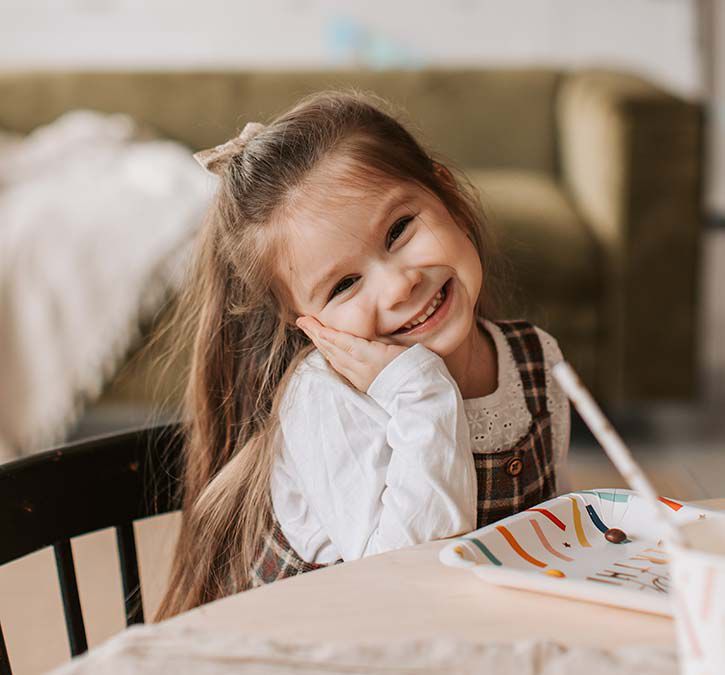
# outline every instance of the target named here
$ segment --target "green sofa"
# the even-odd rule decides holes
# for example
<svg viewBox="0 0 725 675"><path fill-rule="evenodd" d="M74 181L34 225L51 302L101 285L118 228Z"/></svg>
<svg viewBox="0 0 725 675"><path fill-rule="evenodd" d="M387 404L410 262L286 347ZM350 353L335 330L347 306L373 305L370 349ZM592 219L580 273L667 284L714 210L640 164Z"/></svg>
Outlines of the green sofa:
<svg viewBox="0 0 725 675"><path fill-rule="evenodd" d="M611 404L650 399L692 398L696 393L697 262L701 220L702 106L676 97L637 77L605 70L511 69L512 68L397 71L336 71L52 72L0 74L0 127L25 133L75 107L126 112L195 150L223 142L250 120L265 121L311 90L350 85L375 92L405 107L420 137L466 172L482 193L483 202L510 264L510 292L505 298L503 316L530 318L558 338L565 356L575 365L597 396ZM120 402L145 407L156 388L160 397L172 391L172 381L159 386L157 352L140 345L87 414Z"/></svg>

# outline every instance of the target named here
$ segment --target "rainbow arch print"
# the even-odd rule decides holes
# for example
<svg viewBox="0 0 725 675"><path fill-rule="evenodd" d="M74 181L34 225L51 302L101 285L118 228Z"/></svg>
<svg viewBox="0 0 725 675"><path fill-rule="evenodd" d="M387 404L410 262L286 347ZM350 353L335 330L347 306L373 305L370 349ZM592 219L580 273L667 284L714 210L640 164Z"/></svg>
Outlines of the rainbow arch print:
<svg viewBox="0 0 725 675"><path fill-rule="evenodd" d="M574 493L575 494L589 494L596 495L602 499L608 501L626 503L630 501L632 495L628 493L594 490L582 490Z"/></svg>
<svg viewBox="0 0 725 675"><path fill-rule="evenodd" d="M608 529L602 521L596 511L592 505L586 505L586 509L594 525L604 534Z"/></svg>
<svg viewBox="0 0 725 675"><path fill-rule="evenodd" d="M658 500L666 505L675 511L679 511L683 506L683 504L667 498L659 496Z"/></svg>
<svg viewBox="0 0 725 675"><path fill-rule="evenodd" d="M485 544L478 539L474 537L461 537L460 540L467 542L471 542L493 565L500 566L502 565L501 561L495 556Z"/></svg>
<svg viewBox="0 0 725 675"><path fill-rule="evenodd" d="M594 525L599 529L602 534L606 534L607 530L609 529L602 521L595 509L592 505L587 505L586 509ZM630 538L626 538L621 542L622 544L631 543Z"/></svg>
<svg viewBox="0 0 725 675"><path fill-rule="evenodd" d="M566 524L561 521L557 516L547 509L538 507L534 507L527 509L527 511L536 512L540 513L546 517L560 529L565 532L566 528Z"/></svg>
<svg viewBox="0 0 725 675"><path fill-rule="evenodd" d="M584 547L591 547L591 545L587 538L583 528L581 513L579 507L578 501L575 497L569 496L568 498L572 504L572 516L574 524L574 528L580 545Z"/></svg>
<svg viewBox="0 0 725 675"><path fill-rule="evenodd" d="M506 540L514 551L523 559L532 564L538 567L547 567L547 563L543 562L526 552L513 535L504 525L497 525L495 528Z"/></svg>
<svg viewBox="0 0 725 675"><path fill-rule="evenodd" d="M538 522L533 518L529 520L529 521L533 529L541 543L548 552L557 557L568 562L573 562L574 559L556 550L549 541Z"/></svg>
<svg viewBox="0 0 725 675"><path fill-rule="evenodd" d="M583 495L588 494L596 495L602 499L614 502L620 502L625 503L631 500L632 494L623 492L615 492L603 490L581 490L574 493ZM657 499L675 511L679 511L683 506L683 504L672 499L660 496Z"/></svg>

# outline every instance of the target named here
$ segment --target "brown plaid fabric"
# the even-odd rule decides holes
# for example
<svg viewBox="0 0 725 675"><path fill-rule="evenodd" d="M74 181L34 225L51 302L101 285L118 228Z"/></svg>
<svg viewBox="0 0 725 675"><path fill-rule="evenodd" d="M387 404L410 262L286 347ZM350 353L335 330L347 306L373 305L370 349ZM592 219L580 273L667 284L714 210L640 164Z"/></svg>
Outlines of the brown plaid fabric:
<svg viewBox="0 0 725 675"><path fill-rule="evenodd" d="M555 496L555 465L553 454L551 431L551 420L547 405L543 350L536 331L530 323L523 321L499 321L495 324L502 330L512 351L521 378L524 397L533 421L528 430L510 449L488 453L474 453L478 489L477 510L477 528L519 512Z"/></svg>
<svg viewBox="0 0 725 675"><path fill-rule="evenodd" d="M342 562L342 558L335 562L323 564L306 562L296 553L286 538L276 517L272 513L272 526L264 541L259 555L251 571L251 588L258 587L276 580L292 576Z"/></svg>
<svg viewBox="0 0 725 675"><path fill-rule="evenodd" d="M543 352L538 336L530 323L522 321L498 321L498 325L504 334L510 346L521 377L524 396L533 421L526 434L510 449L492 453L474 453L478 487L477 516L477 528L523 510L555 496L555 480L550 421L550 415L547 408ZM309 563L301 559L288 542L274 514L273 522L251 574L251 586L256 587L287 577L322 568L342 561L327 564Z"/></svg>

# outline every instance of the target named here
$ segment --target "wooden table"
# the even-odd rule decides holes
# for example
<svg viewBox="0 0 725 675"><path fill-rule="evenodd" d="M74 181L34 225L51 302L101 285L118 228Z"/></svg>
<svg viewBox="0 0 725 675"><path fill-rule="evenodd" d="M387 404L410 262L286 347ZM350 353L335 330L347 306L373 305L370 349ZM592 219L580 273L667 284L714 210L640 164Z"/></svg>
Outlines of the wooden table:
<svg viewBox="0 0 725 675"><path fill-rule="evenodd" d="M638 643L672 646L676 638L671 618L488 585L467 570L444 566L438 559L438 552L447 542L438 541L369 557L298 576L205 605L168 620L166 625L183 624L202 628L241 629L245 634L288 639L341 641L449 637L482 641L508 641L524 639L552 639L564 644L600 647ZM725 510L724 498L693 503L707 508Z"/></svg>

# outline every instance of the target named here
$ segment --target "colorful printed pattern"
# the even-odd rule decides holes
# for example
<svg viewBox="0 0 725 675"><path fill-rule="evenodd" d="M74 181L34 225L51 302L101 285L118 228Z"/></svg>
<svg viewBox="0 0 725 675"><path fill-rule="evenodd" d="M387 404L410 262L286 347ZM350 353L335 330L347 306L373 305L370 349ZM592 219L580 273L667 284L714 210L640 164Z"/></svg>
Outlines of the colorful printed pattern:
<svg viewBox="0 0 725 675"><path fill-rule="evenodd" d="M558 527L563 530L566 530L566 525L559 519L547 509L539 508L534 507L527 510L541 513L547 517L552 522Z"/></svg>
<svg viewBox="0 0 725 675"><path fill-rule="evenodd" d="M606 540L604 535L612 526L625 530L636 521L640 529L644 517L643 500L631 490L585 490L558 497L492 524L456 541L465 542L466 546L456 548L457 555L468 564L491 564L497 566L509 566L561 576L568 576L622 587L659 593L667 592L669 584L668 561L660 539L655 545L656 537L636 536L615 544ZM662 502L679 514L686 512L691 520L695 509L682 508L686 505L660 496Z"/></svg>
<svg viewBox="0 0 725 675"><path fill-rule="evenodd" d="M490 551L479 539L475 538L463 538L462 541L469 541L473 543L486 557L492 564L499 566L502 564Z"/></svg>
<svg viewBox="0 0 725 675"><path fill-rule="evenodd" d="M525 560L539 567L546 567L547 564L535 558L526 552L517 541L516 539L506 527L502 526L496 526L496 530L500 532L508 542L516 553Z"/></svg>
<svg viewBox="0 0 725 675"><path fill-rule="evenodd" d="M533 518L529 522L546 550L553 555L568 562L572 562L574 559L554 549L548 539L547 539L540 526Z"/></svg>
<svg viewBox="0 0 725 675"><path fill-rule="evenodd" d="M603 499L614 502L620 502L627 503L630 498L630 494L604 491L596 491L585 490L575 493L578 494L591 494L596 495Z"/></svg>
<svg viewBox="0 0 725 675"><path fill-rule="evenodd" d="M679 549L673 544L671 562L663 544L664 530L653 513L653 506L631 490L585 490L562 495L480 529L459 540L454 540L439 553L441 561L451 566L468 567L489 583L666 615L674 614L681 665L689 675L708 675L725 672L725 556L704 555L697 549ZM722 531L718 514L664 497L658 497L673 513L673 518L679 525L704 518L714 534ZM629 537L618 545L604 538L609 527L621 528Z"/></svg>
<svg viewBox="0 0 725 675"><path fill-rule="evenodd" d="M671 508L675 511L679 511L683 505L679 503L669 499L662 497L658 497L659 500Z"/></svg>

